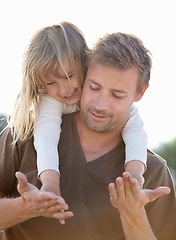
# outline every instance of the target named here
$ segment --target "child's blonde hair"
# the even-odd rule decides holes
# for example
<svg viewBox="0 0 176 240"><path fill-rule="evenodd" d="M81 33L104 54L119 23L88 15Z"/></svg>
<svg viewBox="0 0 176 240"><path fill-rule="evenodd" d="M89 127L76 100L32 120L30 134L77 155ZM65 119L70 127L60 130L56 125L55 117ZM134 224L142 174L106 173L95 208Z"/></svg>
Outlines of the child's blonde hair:
<svg viewBox="0 0 176 240"><path fill-rule="evenodd" d="M66 61L70 63L77 78L83 82L87 68L88 47L86 43L83 35L81 31L74 25L68 22L61 22L60 24L46 27L39 30L35 34L31 40L29 45L24 54L23 69L22 67L23 79L22 86L19 94L16 100L13 112L11 118L11 127L12 131L13 141L15 143L19 140L23 141L32 137L34 129L35 122L38 110L39 101L39 97L41 94L44 83L48 74L50 73L54 73L59 64L65 73L66 73L64 66Z"/></svg>

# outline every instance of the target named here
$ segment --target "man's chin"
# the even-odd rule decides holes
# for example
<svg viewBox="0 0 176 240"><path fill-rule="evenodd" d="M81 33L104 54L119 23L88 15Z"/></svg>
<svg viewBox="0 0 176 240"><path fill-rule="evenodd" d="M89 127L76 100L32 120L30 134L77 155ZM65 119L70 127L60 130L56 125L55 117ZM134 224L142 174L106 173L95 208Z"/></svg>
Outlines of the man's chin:
<svg viewBox="0 0 176 240"><path fill-rule="evenodd" d="M93 131L98 132L104 132L106 130L105 126L103 126L99 124L95 123L97 124L90 122L86 121L87 125L88 128Z"/></svg>

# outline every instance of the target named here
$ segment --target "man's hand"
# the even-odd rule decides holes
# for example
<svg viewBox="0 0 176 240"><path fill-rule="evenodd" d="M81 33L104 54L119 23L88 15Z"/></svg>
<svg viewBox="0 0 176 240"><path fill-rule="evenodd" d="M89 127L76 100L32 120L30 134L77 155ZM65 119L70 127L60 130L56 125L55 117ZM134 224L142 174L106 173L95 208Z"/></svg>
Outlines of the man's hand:
<svg viewBox="0 0 176 240"><path fill-rule="evenodd" d="M153 232L147 217L144 206L148 203L153 201L157 199L157 198L170 192L170 189L167 187L159 187L153 190L145 189L141 189L136 179L131 177L130 173L124 172L122 176L117 178L115 183L110 183L109 186L110 200L113 206L119 210L121 220L123 229L125 235L125 239L132 240L155 240L157 239Z"/></svg>
<svg viewBox="0 0 176 240"><path fill-rule="evenodd" d="M140 187L136 179L130 177L132 176L127 172L124 172L122 177L117 178L115 183L110 183L109 186L110 200L113 206L119 210L120 212L122 211L131 212L143 207L148 203L153 201L160 197L161 196L169 193L170 191L171 190L167 187L159 187L153 190L147 189L140 189Z"/></svg>
<svg viewBox="0 0 176 240"><path fill-rule="evenodd" d="M73 212L67 211L68 209L68 205L66 204L64 199L60 196L58 196L53 193L48 192L40 190L36 187L28 182L27 178L24 174L20 172L16 172L16 177L18 180L18 187L17 185L18 190L22 197L24 206L28 209L28 214L32 217L42 216L47 217L53 217L60 220L60 222L65 222L62 220L69 218L73 216Z"/></svg>

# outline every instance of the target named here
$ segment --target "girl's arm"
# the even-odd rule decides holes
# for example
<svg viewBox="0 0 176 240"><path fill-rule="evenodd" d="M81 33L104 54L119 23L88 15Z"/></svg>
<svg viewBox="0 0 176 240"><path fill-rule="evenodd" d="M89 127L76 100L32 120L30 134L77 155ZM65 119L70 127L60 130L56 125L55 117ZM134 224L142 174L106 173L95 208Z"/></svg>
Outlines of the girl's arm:
<svg viewBox="0 0 176 240"><path fill-rule="evenodd" d="M43 95L45 96L41 96L38 115L38 118L36 122L34 133L34 145L37 152L37 160L38 174L47 169L54 170L58 172L59 163L58 144L60 137L62 118L62 114L65 114L73 112L77 110L77 105L67 105L54 99L48 95Z"/></svg>
<svg viewBox="0 0 176 240"><path fill-rule="evenodd" d="M142 189L144 181L143 174L145 172L147 165L146 166L147 154L147 144L148 142L147 135L144 129L144 125L142 120L139 115L137 107L133 104L131 110L130 117L124 128L122 132L122 136L126 146L126 150L125 169L126 171L130 172L131 175L138 180L139 185Z"/></svg>
<svg viewBox="0 0 176 240"><path fill-rule="evenodd" d="M142 120L140 117L137 107L133 104L131 109L130 116L130 117L124 128L122 132L122 136L124 141L126 145L126 159L125 161L126 163L132 160L139 160L145 164L146 166L147 154L147 150L148 138L144 128L144 125Z"/></svg>
<svg viewBox="0 0 176 240"><path fill-rule="evenodd" d="M58 147L60 136L61 129L62 115L68 113L75 111L77 107L76 105L69 105L60 102L54 99L48 95L41 96L39 108L38 118L36 122L34 134L34 145L37 152L37 161L38 175L42 185L41 189L47 191L52 192L59 196L61 195L60 186L59 158ZM65 222L60 222L63 223Z"/></svg>
<svg viewBox="0 0 176 240"><path fill-rule="evenodd" d="M62 119L63 107L63 103L59 102L52 98L48 95L41 96L38 115L38 118L36 122L34 133L34 145L37 152L37 158L38 176L42 172L47 169L54 170L58 172L59 162L58 148L58 144L60 136Z"/></svg>

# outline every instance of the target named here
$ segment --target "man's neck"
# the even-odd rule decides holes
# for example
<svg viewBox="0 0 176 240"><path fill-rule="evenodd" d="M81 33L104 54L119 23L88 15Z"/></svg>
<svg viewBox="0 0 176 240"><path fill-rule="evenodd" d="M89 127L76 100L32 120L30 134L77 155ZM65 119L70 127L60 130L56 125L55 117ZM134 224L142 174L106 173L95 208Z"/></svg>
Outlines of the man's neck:
<svg viewBox="0 0 176 240"><path fill-rule="evenodd" d="M118 129L108 132L97 132L92 130L88 128L82 119L77 114L77 117L76 122L79 135L80 141L85 157L87 161L92 161L105 154L111 150L119 143L122 141L121 132L121 128L119 131Z"/></svg>

